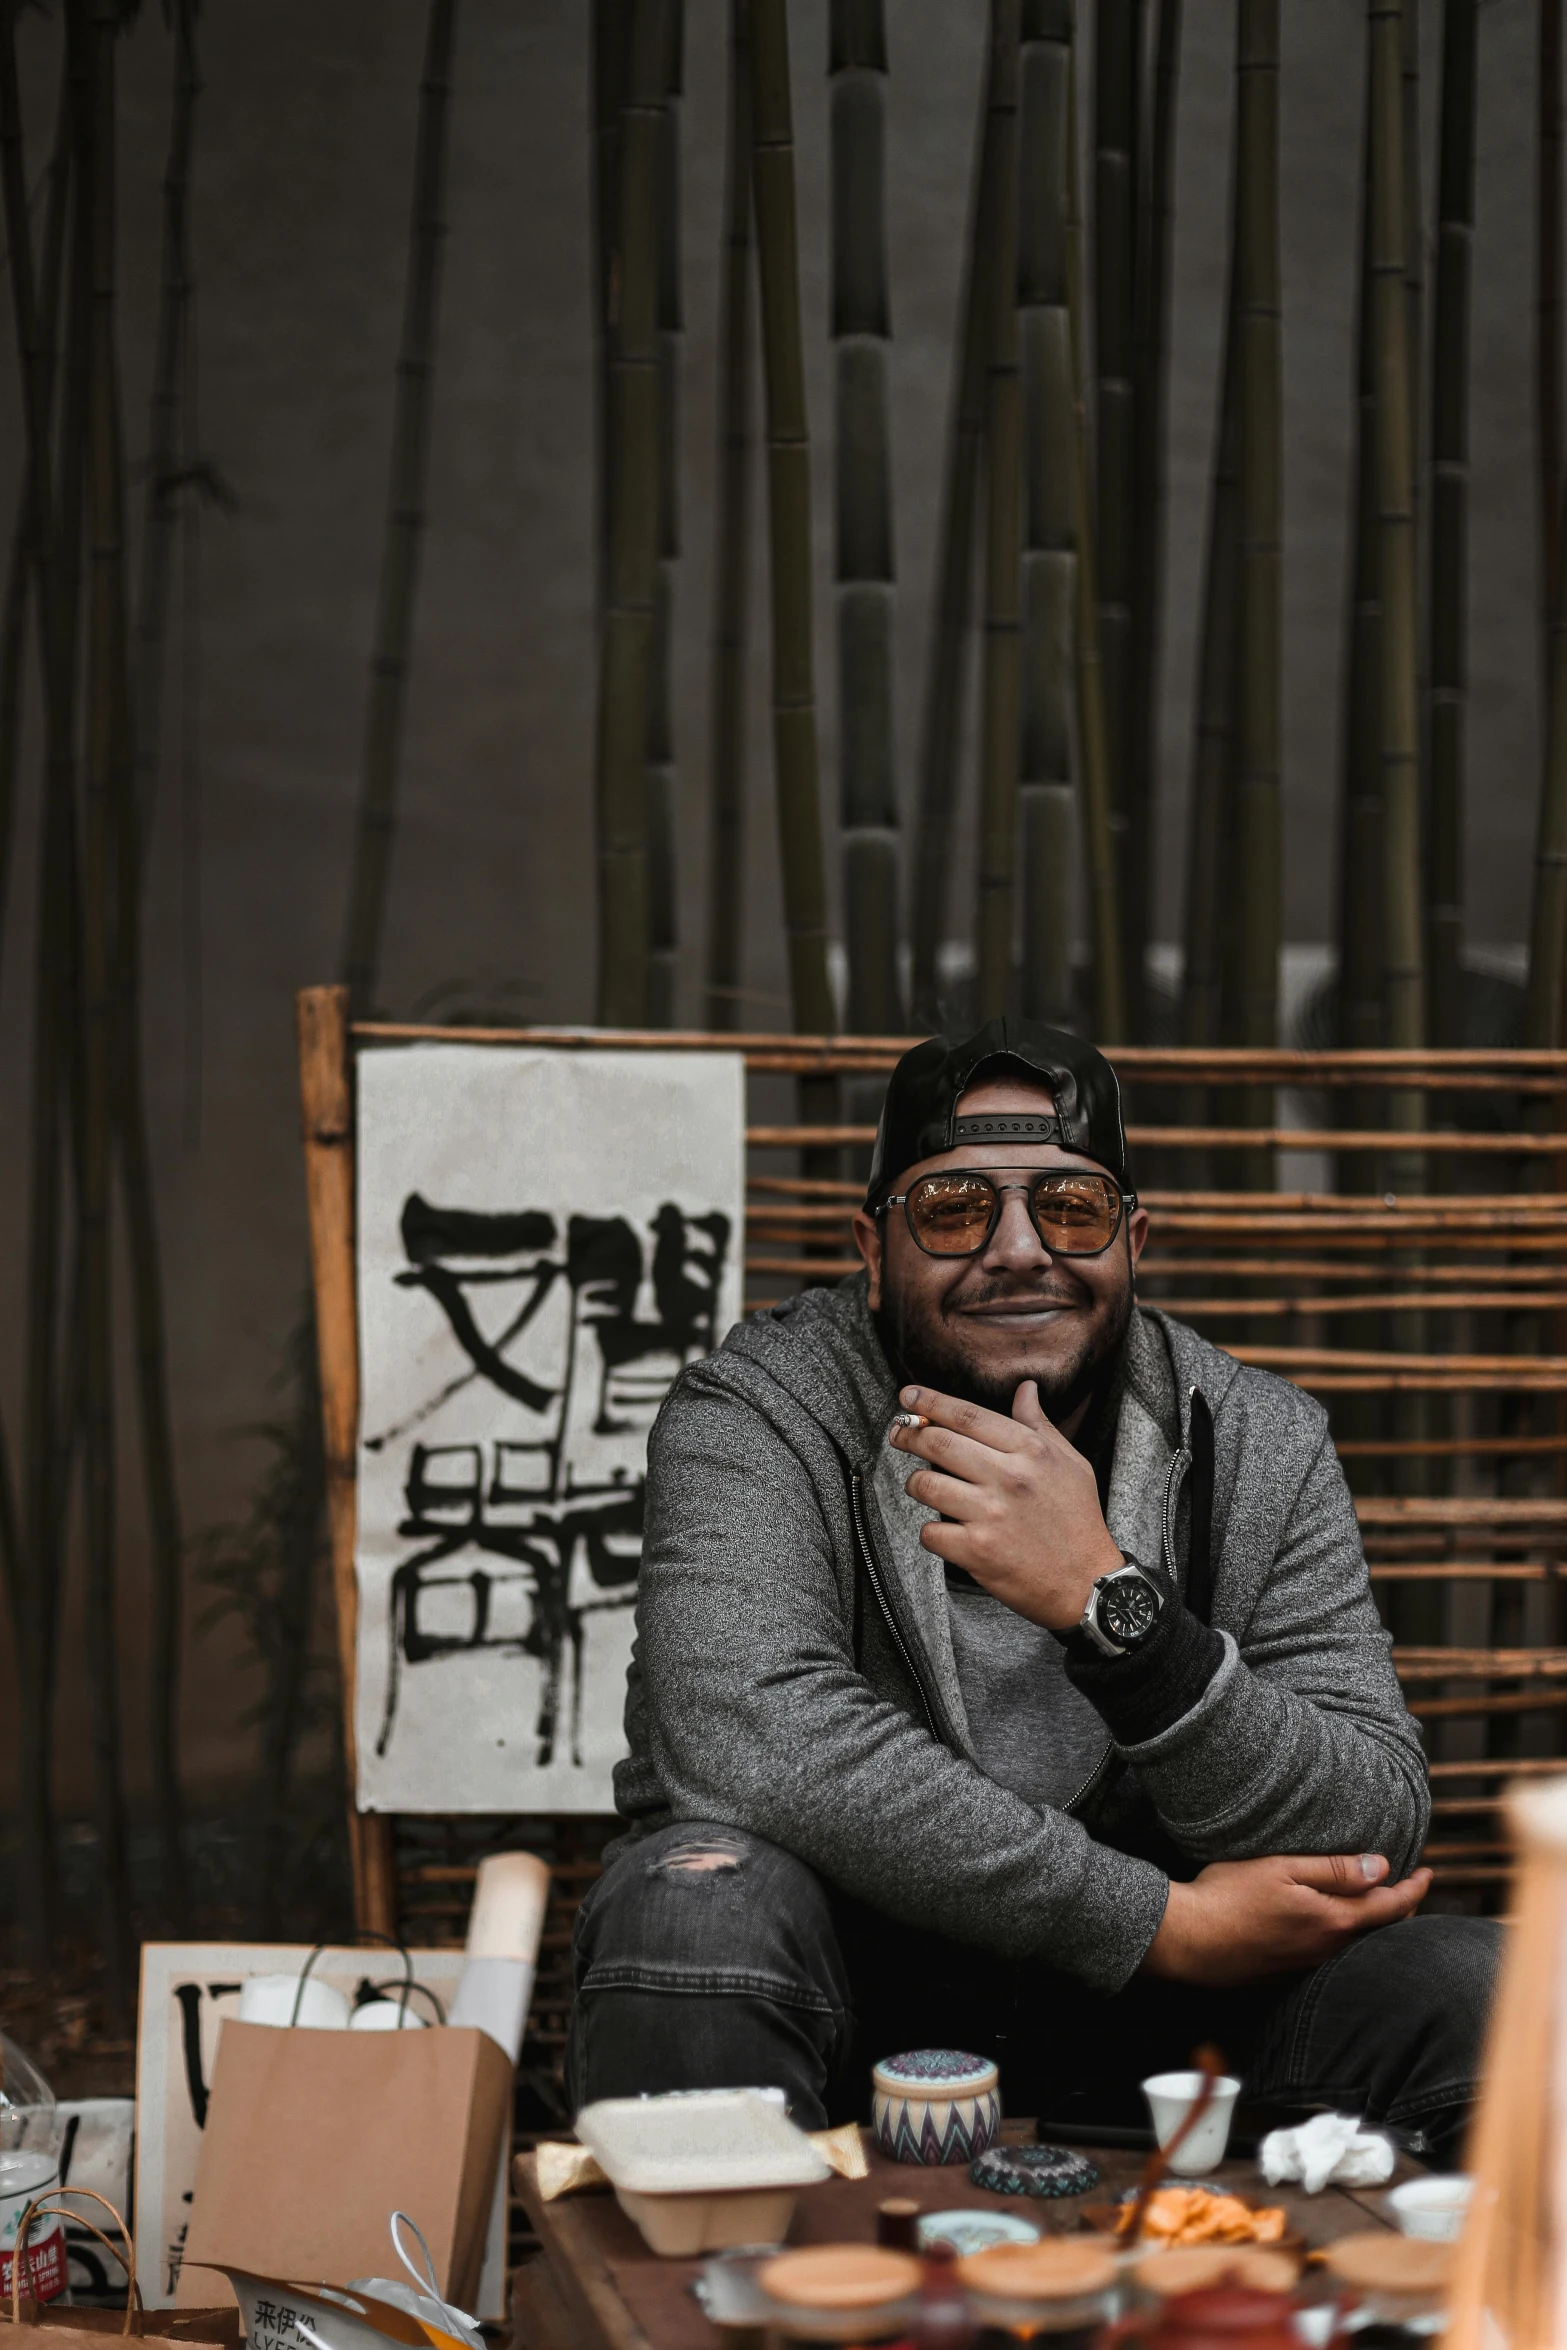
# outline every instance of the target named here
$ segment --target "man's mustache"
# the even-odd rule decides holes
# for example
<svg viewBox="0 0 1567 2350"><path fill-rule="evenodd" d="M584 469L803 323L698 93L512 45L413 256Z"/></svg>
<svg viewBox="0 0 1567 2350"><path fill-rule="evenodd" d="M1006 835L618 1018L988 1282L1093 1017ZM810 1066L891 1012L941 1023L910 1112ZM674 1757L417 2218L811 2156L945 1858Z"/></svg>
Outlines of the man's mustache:
<svg viewBox="0 0 1567 2350"><path fill-rule="evenodd" d="M1002 1277L985 1277L943 1302L943 1311L958 1312L997 1303L1043 1306L1054 1305L1075 1309L1092 1303L1092 1295L1084 1285L1076 1283L1064 1288L1051 1281Z"/></svg>

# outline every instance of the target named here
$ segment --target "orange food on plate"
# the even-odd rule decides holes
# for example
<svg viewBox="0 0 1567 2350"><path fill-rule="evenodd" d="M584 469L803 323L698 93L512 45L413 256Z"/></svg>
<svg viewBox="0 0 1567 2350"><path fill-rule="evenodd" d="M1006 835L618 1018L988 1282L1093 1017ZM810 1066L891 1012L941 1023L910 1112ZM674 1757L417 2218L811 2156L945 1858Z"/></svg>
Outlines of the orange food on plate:
<svg viewBox="0 0 1567 2350"><path fill-rule="evenodd" d="M1239 2197L1199 2188L1165 2187L1153 2193L1143 2218L1142 2240L1171 2245L1276 2243L1286 2234L1286 2215L1282 2207L1252 2207ZM1134 2206L1128 2203L1120 2224L1122 2233L1130 2229Z"/></svg>

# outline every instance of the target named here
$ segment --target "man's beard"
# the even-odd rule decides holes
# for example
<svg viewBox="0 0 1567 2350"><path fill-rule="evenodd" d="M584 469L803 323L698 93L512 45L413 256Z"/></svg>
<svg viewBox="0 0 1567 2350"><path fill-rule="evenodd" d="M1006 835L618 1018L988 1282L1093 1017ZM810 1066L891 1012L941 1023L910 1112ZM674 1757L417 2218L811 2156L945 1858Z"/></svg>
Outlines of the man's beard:
<svg viewBox="0 0 1567 2350"><path fill-rule="evenodd" d="M985 1370L973 1359L964 1341L961 1317L914 1311L906 1292L884 1287L883 1304L873 1317L897 1383L920 1383L1010 1417L1017 1387L1028 1379L1037 1383L1041 1408L1059 1426L1090 1396L1104 1371L1118 1357L1128 1329L1135 1298L1130 1280L1118 1298L1083 1318L1087 1325L1074 1356L1047 1368L1021 1359L1002 1376ZM967 1301L973 1304L1021 1294L1014 1284L1001 1281Z"/></svg>

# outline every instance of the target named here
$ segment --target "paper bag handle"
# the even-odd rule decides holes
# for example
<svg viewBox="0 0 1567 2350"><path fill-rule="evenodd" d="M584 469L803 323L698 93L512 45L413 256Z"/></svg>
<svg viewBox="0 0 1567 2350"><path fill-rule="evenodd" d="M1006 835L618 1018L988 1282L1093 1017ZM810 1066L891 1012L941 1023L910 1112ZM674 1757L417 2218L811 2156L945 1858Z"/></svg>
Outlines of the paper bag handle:
<svg viewBox="0 0 1567 2350"><path fill-rule="evenodd" d="M71 2197L96 2201L111 2215L120 2233L125 2250L119 2251L101 2228L59 2199L59 2189L37 2198L22 2212L12 2255L11 2321L20 2328L21 2279L31 2227L38 2216L56 2216L75 2222L93 2235L128 2276L128 2292L122 2338L141 2333L140 2321L144 2314L143 2298L137 2277L133 2240L121 2214L104 2196L86 2188L69 2189Z"/></svg>
<svg viewBox="0 0 1567 2350"><path fill-rule="evenodd" d="M399 2005L399 2017L406 2017L409 1999L415 1987L411 1954L408 1946L397 1937L371 1928L361 1928L358 1939L385 1943L398 1951L403 1960L405 1973ZM316 1961L326 1950L341 1946L319 1941L311 1950L298 1978L293 2008L289 2021L291 2027L297 2026L306 1982Z"/></svg>

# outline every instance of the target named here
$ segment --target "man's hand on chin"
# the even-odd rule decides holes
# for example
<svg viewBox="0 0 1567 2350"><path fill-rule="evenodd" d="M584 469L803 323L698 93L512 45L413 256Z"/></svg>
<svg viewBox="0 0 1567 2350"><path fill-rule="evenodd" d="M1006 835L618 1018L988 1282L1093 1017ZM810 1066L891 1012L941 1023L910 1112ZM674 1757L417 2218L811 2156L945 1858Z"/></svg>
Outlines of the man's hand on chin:
<svg viewBox="0 0 1567 2350"><path fill-rule="evenodd" d="M1171 1882L1165 1914L1140 1971L1194 1984L1226 1987L1269 1975L1316 1967L1334 1956L1356 1935L1412 1915L1430 1886L1431 1870L1420 1867L1399 1884L1387 1884L1388 1862L1379 1854L1292 1857L1280 1856L1211 1864L1189 1883Z"/></svg>
<svg viewBox="0 0 1567 2350"><path fill-rule="evenodd" d="M911 1497L941 1514L921 1531L924 1547L962 1569L1017 1613L1060 1634L1077 1626L1096 1578L1123 1565L1122 1555L1105 1525L1092 1466L1044 1415L1033 1381L1019 1386L1011 1418L923 1387L904 1387L900 1399L906 1411L923 1416L925 1427L893 1425L890 1442L929 1463L906 1480Z"/></svg>

